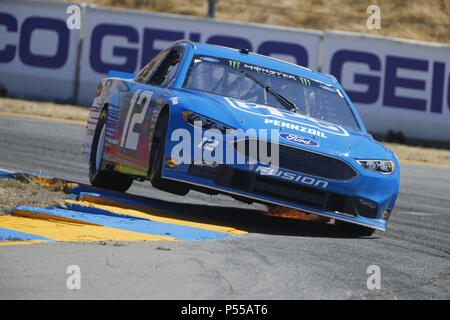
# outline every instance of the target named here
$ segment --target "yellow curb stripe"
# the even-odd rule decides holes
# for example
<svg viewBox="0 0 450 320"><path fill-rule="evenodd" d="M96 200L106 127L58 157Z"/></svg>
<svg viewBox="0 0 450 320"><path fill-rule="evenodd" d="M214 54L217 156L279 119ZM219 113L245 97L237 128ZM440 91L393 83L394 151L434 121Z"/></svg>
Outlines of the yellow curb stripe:
<svg viewBox="0 0 450 320"><path fill-rule="evenodd" d="M113 200L101 198L86 194L79 201L69 200L65 202L69 203L98 208L120 214L128 215L148 219L153 221L178 225L187 226L213 231L224 232L233 235L241 235L248 234L248 232L230 227L222 226L211 224L197 222L193 222L180 219L170 218L164 217L170 214L173 215L173 213L163 210L145 207L123 204Z"/></svg>
<svg viewBox="0 0 450 320"><path fill-rule="evenodd" d="M14 230L26 233L38 235L50 239L61 241L146 241L181 241L178 239L164 236L152 235L100 226L58 221L53 221L36 219L32 219L8 215L6 216L0 216L0 227Z"/></svg>
<svg viewBox="0 0 450 320"><path fill-rule="evenodd" d="M48 243L48 241L42 240L29 240L27 241L10 241L0 242L0 246L13 245L20 245L33 244L44 243Z"/></svg>
<svg viewBox="0 0 450 320"><path fill-rule="evenodd" d="M59 118L54 118L43 116L33 115L29 114L25 114L9 112L0 111L0 115L12 117L16 117L30 119L44 120L48 121L59 122L75 124L82 125L86 125L87 121L63 119Z"/></svg>

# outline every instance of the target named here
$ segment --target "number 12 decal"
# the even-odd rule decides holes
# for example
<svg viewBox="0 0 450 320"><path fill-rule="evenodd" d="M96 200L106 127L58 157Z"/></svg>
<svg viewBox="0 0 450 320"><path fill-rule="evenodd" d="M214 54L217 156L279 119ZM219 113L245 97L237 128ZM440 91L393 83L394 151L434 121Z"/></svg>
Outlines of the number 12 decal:
<svg viewBox="0 0 450 320"><path fill-rule="evenodd" d="M121 140L120 147L125 147L126 149L137 150L140 134L134 131L134 127L138 124L142 124L144 120L149 106L152 98L153 92L145 90L146 91L138 90L133 95L131 99L127 115L124 126ZM142 110L133 114L134 109L136 109L136 106L140 106L143 104Z"/></svg>

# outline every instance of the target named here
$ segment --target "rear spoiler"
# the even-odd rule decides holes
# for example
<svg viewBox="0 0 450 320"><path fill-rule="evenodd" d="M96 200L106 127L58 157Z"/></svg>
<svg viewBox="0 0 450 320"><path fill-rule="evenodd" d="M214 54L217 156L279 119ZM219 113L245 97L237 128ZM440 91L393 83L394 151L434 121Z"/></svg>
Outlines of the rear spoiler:
<svg viewBox="0 0 450 320"><path fill-rule="evenodd" d="M135 74L123 72L122 71L110 70L108 73L108 78L114 78L129 79L133 79L137 76Z"/></svg>

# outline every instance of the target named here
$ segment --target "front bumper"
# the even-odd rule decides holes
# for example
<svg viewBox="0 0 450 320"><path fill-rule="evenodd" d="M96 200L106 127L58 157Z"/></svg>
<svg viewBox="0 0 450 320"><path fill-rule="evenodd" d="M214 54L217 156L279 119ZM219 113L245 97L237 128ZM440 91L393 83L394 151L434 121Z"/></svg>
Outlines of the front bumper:
<svg viewBox="0 0 450 320"><path fill-rule="evenodd" d="M348 186L340 192L331 191L333 186L328 185L326 189L309 186L285 180L281 178L257 173L251 170L245 170L226 165L221 165L214 167L206 165L190 165L185 173L179 167L175 168L166 166L163 170L163 177L230 194L251 199L263 203L284 206L332 218L366 226L380 230L385 231L389 217L398 194L381 192L372 186L372 194L361 194L357 189L351 192ZM362 181L353 181L347 183L359 185ZM363 176L354 180L364 180Z"/></svg>
<svg viewBox="0 0 450 320"><path fill-rule="evenodd" d="M209 165L203 162L192 162L173 165L171 155L171 151L178 142L169 140L169 134L166 141L165 162L162 171L162 177L198 186L202 188L238 196L267 204L284 206L310 213L365 226L384 231L398 195L399 185L399 162L395 160L396 170L391 174L383 174L365 170L353 159L342 159L334 157L332 165L326 165L318 151L311 157L296 153L294 157L280 162L280 170L271 168L258 162L241 164L228 163L225 159L228 153L237 155L236 150L227 143L223 143L224 151L222 164L214 165ZM180 121L169 125L169 131L183 127L191 132L191 137L195 135L193 128ZM204 144L192 143L191 155L202 154L201 146ZM304 164L300 171L309 173L300 173L295 171L295 162L302 156L300 163ZM343 163L348 165L351 170L345 170ZM322 153L322 157L329 157Z"/></svg>

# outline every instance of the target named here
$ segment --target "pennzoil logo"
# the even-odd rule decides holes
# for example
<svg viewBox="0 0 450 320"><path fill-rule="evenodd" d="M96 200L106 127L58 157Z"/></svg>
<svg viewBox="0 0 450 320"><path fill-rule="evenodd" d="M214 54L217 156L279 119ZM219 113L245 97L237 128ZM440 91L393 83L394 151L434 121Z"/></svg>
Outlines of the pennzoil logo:
<svg viewBox="0 0 450 320"><path fill-rule="evenodd" d="M240 63L241 62L237 61L230 60L228 61L231 68L239 68L240 64Z"/></svg>

